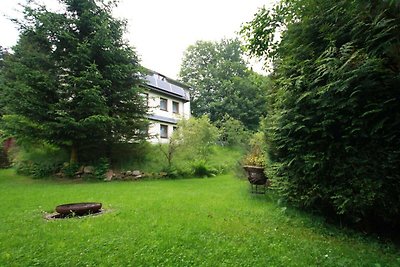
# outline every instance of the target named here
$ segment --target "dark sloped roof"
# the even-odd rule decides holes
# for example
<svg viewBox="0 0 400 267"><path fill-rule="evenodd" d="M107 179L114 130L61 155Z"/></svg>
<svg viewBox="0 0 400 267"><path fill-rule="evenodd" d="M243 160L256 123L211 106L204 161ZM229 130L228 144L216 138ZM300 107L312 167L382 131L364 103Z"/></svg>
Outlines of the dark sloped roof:
<svg viewBox="0 0 400 267"><path fill-rule="evenodd" d="M166 122L168 123L175 124L179 121L177 119L166 117L158 115L156 115L152 114L148 116L148 118L154 120L162 122Z"/></svg>
<svg viewBox="0 0 400 267"><path fill-rule="evenodd" d="M149 74L145 75L145 79L148 86L153 89L161 93L167 94L183 100L185 101L189 101L190 99L189 93L186 91L190 88L181 83L160 74L149 70ZM162 79L158 78L162 76Z"/></svg>

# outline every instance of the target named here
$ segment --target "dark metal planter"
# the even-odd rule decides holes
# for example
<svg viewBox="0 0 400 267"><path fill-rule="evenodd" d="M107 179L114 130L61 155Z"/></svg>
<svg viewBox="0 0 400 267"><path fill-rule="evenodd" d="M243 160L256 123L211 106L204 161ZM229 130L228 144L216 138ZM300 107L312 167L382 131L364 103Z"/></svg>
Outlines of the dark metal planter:
<svg viewBox="0 0 400 267"><path fill-rule="evenodd" d="M243 167L247 174L247 176L251 186L251 191L252 193L256 193L265 194L268 183L268 180L264 172L264 167L254 166L243 166ZM259 187L261 187L261 191L258 190Z"/></svg>

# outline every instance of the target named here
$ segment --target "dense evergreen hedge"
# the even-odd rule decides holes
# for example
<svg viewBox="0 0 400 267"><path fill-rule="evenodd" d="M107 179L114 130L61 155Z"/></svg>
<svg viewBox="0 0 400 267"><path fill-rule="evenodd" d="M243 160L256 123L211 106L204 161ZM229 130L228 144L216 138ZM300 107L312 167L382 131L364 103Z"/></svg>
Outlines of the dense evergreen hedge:
<svg viewBox="0 0 400 267"><path fill-rule="evenodd" d="M273 176L275 185L286 199L297 206L339 215L356 222L386 222L393 225L399 224L400 204L400 10L396 1L368 1L327 1L302 0L298 1L284 1L272 11L261 9L252 22L246 25L243 31L247 37L249 48L255 54L269 58L273 57L275 88L269 92L269 111L266 130L269 147L269 154L272 161L268 171ZM274 39L275 31L279 26L283 32L281 40Z"/></svg>

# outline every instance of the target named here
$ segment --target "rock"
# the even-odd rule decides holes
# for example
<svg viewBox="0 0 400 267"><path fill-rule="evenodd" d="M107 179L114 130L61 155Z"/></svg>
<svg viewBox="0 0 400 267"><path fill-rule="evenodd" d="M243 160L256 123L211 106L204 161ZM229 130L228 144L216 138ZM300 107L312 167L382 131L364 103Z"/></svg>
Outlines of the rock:
<svg viewBox="0 0 400 267"><path fill-rule="evenodd" d="M84 166L81 166L77 171L76 173L75 171L75 175L80 175L84 173Z"/></svg>
<svg viewBox="0 0 400 267"><path fill-rule="evenodd" d="M111 179L116 180L121 180L123 177L124 176L123 173L118 172L114 172L113 174L113 178Z"/></svg>
<svg viewBox="0 0 400 267"><path fill-rule="evenodd" d="M132 173L133 176L141 176L141 172L138 170L134 170Z"/></svg>
<svg viewBox="0 0 400 267"><path fill-rule="evenodd" d="M113 171L114 170L108 170L105 175L105 179L103 180L107 181L111 181L114 176L115 178L115 175Z"/></svg>
<svg viewBox="0 0 400 267"><path fill-rule="evenodd" d="M132 175L132 171L126 171L125 174L127 176L131 176Z"/></svg>
<svg viewBox="0 0 400 267"><path fill-rule="evenodd" d="M94 167L92 166L85 166L83 169L83 173L86 174L92 174L94 171Z"/></svg>

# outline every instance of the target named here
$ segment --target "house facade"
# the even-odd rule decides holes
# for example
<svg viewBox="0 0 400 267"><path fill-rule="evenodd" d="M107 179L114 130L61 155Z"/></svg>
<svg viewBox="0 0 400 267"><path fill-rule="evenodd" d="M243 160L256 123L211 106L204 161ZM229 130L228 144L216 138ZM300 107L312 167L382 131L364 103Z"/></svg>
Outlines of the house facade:
<svg viewBox="0 0 400 267"><path fill-rule="evenodd" d="M145 76L146 82L146 97L149 110L149 115L148 117L150 121L149 130L149 141L153 143L167 143L173 132L176 128L178 121L182 119L186 119L190 118L190 100L189 89L190 87L177 81L167 77L159 73L149 70L147 75Z"/></svg>

